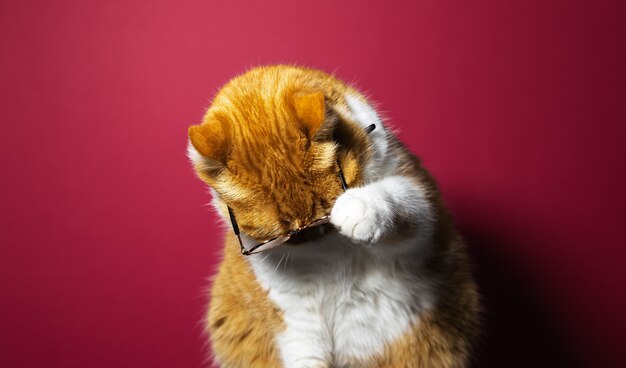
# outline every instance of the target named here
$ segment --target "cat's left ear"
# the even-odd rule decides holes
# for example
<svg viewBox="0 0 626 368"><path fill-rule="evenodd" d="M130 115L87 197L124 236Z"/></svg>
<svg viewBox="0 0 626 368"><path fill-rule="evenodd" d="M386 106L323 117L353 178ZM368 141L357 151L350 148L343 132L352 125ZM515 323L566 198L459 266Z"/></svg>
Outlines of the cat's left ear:
<svg viewBox="0 0 626 368"><path fill-rule="evenodd" d="M202 171L214 178L226 172L226 164L230 151L231 144L230 141L230 130L228 125L219 120L212 120L199 125L190 126L188 130L189 140L191 145L195 151L190 151L190 157L196 166L198 164Z"/></svg>
<svg viewBox="0 0 626 368"><path fill-rule="evenodd" d="M303 131L309 140L322 140L332 137L332 125L327 123L325 99L323 92L300 92L293 95L293 105Z"/></svg>

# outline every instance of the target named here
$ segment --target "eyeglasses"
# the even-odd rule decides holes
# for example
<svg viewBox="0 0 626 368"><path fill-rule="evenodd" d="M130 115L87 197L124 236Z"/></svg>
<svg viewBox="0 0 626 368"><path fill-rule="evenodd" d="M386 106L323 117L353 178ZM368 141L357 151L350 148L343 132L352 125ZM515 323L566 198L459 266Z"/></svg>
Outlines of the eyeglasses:
<svg viewBox="0 0 626 368"><path fill-rule="evenodd" d="M273 248L283 244L302 231L306 229L322 225L330 222L330 215L314 220L307 224L291 231L285 235L282 235L259 243L254 239L241 235L235 216L232 210L229 206L228 211L235 235L237 236L240 246L241 253L246 256L259 253ZM347 185L341 168L339 167L338 175L340 179L343 191L347 190Z"/></svg>
<svg viewBox="0 0 626 368"><path fill-rule="evenodd" d="M283 244L302 231L306 229L326 224L330 222L330 215L314 220L307 224L291 231L285 235L282 235L259 243L254 239L241 234L239 227L232 209L228 206L228 212L234 232L238 239L240 246L241 254L247 256L265 251L276 247ZM348 188L341 167L337 161L337 163L339 168L338 173L342 188L345 192ZM368 134L375 129L375 125L371 123L365 130Z"/></svg>

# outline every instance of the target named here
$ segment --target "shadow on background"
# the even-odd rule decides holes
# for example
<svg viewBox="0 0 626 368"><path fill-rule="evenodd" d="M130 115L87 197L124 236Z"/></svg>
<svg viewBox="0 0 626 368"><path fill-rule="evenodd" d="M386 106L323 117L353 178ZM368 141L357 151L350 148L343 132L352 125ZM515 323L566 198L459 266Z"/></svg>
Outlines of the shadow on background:
<svg viewBox="0 0 626 368"><path fill-rule="evenodd" d="M515 368L520 367L529 368L558 367L579 368L583 367L579 356L567 342L567 337L560 333L541 305L540 300L533 292L533 286L524 281L523 275L516 274L512 262L490 250L503 249L503 243L473 229L461 227L460 229L469 246L472 259L475 265L477 279L483 303L483 334L476 347L472 368Z"/></svg>

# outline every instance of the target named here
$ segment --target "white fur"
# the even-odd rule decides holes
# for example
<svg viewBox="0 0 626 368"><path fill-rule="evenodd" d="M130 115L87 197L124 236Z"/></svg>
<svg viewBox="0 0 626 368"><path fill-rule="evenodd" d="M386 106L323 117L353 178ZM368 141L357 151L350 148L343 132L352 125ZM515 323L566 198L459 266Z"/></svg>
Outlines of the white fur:
<svg viewBox="0 0 626 368"><path fill-rule="evenodd" d="M388 154L389 146L387 137L388 133L383 125L382 121L373 107L367 102L363 96L355 92L345 95L345 100L348 107L348 111L338 110L339 114L346 118L355 122L365 128L372 124L375 124L375 129L369 134L373 147L373 156L364 169L366 181L374 181L391 174L397 165L397 157Z"/></svg>
<svg viewBox="0 0 626 368"><path fill-rule="evenodd" d="M191 143L192 142L188 141L187 150L187 155L189 159L194 166L198 165L204 162L205 158L199 153Z"/></svg>
<svg viewBox="0 0 626 368"><path fill-rule="evenodd" d="M395 159L388 154L387 133L376 113L360 95L346 96L349 110L341 113L362 125L376 124L376 130L372 133L373 159L365 168L367 183L364 187L350 189L338 198L331 213L331 221L340 231L330 233L317 242L297 247L280 247L248 258L258 281L268 292L270 298L282 311L286 328L276 339L284 366L290 368L331 367L351 367L350 362L367 360L419 322L419 312L431 307L434 303L433 280L423 274L421 261L428 255L432 237L432 213L422 188L409 178L391 175L395 168ZM391 244L383 242L392 227L395 216L407 216L417 222L419 232L414 238Z"/></svg>
<svg viewBox="0 0 626 368"><path fill-rule="evenodd" d="M397 338L409 329L412 323L418 323L415 312L430 308L433 303L432 280L417 276L424 254L418 249L399 255L384 256L370 248L356 245L340 234L328 234L322 242L304 247L297 254L295 249L277 248L268 254L260 254L248 257L259 282L269 293L269 297L283 312L286 330L276 338L285 367L315 367L324 362L335 367L349 367L349 362L356 359L365 360L382 351L385 344ZM378 244L383 247L394 245Z"/></svg>
<svg viewBox="0 0 626 368"><path fill-rule="evenodd" d="M397 165L397 158L389 154L388 134L376 112L361 95L355 92L345 96L347 108L338 111L343 117L364 127L375 124L376 128L370 134L373 150L372 158L364 168L365 186L348 190L338 198L331 212L331 222L339 231L329 233L319 241L298 247L279 247L248 258L257 279L283 314L286 329L275 339L286 368L349 367L360 367L355 361L364 361L381 352L385 345L397 339L413 325L419 322L419 312L432 307L435 296L433 285L435 281L422 272L422 261L429 253L432 236L432 214L423 189L412 179L393 174ZM392 229L395 216L405 216L416 221L419 230L416 237L393 243L384 243L384 237ZM205 159L189 144L188 156L195 165L202 165ZM226 216L217 193L213 192L213 204L221 215Z"/></svg>
<svg viewBox="0 0 626 368"><path fill-rule="evenodd" d="M371 244L378 243L384 235L392 229L395 217L400 216L411 219L416 222L420 229L420 235L424 240L430 236L432 231L431 225L432 221L431 210L422 190L410 179L400 176L391 176L359 188L351 188L338 198L331 212L331 221L340 231L344 235L361 242Z"/></svg>

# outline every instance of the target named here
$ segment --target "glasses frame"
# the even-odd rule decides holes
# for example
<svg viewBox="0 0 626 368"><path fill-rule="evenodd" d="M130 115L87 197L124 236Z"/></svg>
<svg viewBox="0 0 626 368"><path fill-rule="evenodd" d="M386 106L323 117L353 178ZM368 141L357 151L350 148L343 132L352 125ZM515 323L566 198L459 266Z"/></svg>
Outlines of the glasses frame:
<svg viewBox="0 0 626 368"><path fill-rule="evenodd" d="M248 249L244 246L240 231L234 214L231 208L228 206L228 211L235 235L237 236L240 247L241 254L247 256L260 253L266 250L268 250L283 244L300 232L305 229L322 225L330 222L330 215L327 215L312 221L305 225L293 230L286 234L266 240L253 246ZM339 168L338 175L340 179L343 191L347 191L347 186L343 173L340 167ZM270 246L263 249L259 249L270 243L275 243Z"/></svg>
<svg viewBox="0 0 626 368"><path fill-rule="evenodd" d="M330 222L330 215L327 215L321 218L314 220L303 226L293 230L286 234L264 241L253 246L247 250L243 244L239 227L232 209L228 206L228 212L234 233L237 237L240 247L241 254L245 256L249 256L253 254L257 254L281 245L288 241L289 239L303 230L313 227L322 225ZM339 167L338 174L343 191L347 191L348 187L339 162L337 161L338 169ZM375 128L375 124L372 124L365 128L365 132L368 134L372 132ZM275 243L264 249L259 249L271 242Z"/></svg>

